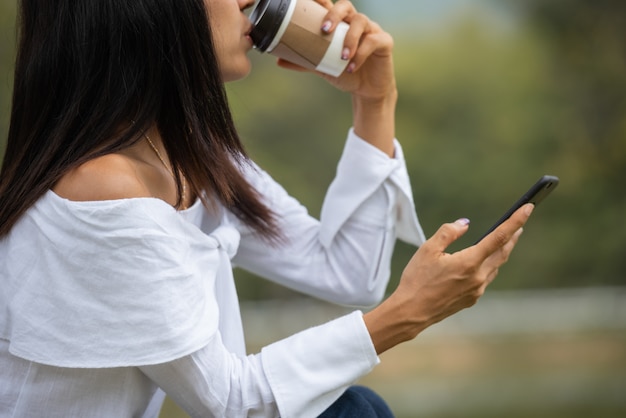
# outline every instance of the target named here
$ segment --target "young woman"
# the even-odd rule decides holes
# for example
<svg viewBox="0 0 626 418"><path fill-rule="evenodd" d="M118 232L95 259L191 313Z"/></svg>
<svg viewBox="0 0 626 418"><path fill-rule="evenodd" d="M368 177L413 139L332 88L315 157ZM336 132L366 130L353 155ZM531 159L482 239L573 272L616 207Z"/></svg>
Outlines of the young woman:
<svg viewBox="0 0 626 418"><path fill-rule="evenodd" d="M527 205L480 244L452 255L444 249L468 229L467 219L444 225L426 242L415 216L411 191L399 144L394 138L394 114L397 92L393 73L391 37L346 1L317 0L328 8L326 30L331 32L342 19L350 24L343 55L351 63L340 78L325 77L331 85L353 95L353 122L335 179L328 192L320 221L315 219L245 155L230 117L223 84L249 74L250 23L243 12L253 0L20 0L19 5L19 39L10 130L0 183L0 417L155 417L166 392L192 416L239 417L391 416L388 406L373 393L350 385L378 364L377 354L414 337L428 326L475 302L510 254L533 207ZM264 347L260 354L246 355L231 265L235 264L310 295L348 305L371 306L381 301L388 281L391 252L396 237L421 246L404 271L398 289L380 305L365 314L358 311Z"/></svg>

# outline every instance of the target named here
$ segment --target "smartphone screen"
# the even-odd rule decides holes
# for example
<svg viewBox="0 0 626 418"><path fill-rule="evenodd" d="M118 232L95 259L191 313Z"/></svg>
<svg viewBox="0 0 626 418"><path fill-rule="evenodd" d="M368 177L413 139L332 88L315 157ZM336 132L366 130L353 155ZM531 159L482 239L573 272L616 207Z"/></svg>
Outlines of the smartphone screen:
<svg viewBox="0 0 626 418"><path fill-rule="evenodd" d="M557 186L559 182L559 177L548 175L544 175L525 193L511 206L507 212L484 233L475 243L475 244L481 241L486 236L494 230L505 221L518 209L526 203L532 203L536 206L550 194Z"/></svg>

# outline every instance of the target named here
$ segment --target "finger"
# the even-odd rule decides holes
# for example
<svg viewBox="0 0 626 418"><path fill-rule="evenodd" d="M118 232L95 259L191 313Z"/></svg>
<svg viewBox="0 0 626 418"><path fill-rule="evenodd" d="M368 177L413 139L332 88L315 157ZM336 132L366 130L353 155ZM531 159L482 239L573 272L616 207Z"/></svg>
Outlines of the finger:
<svg viewBox="0 0 626 418"><path fill-rule="evenodd" d="M481 257L485 259L508 243L513 237L525 224L533 211L534 205L529 203L523 206L515 212L514 212L512 216L477 244L475 248L479 253Z"/></svg>
<svg viewBox="0 0 626 418"><path fill-rule="evenodd" d="M513 249L517 243L523 231L523 228L516 231L508 242L501 247L497 249L494 253L490 254L484 262L486 264L497 266L499 266L507 262L510 255Z"/></svg>
<svg viewBox="0 0 626 418"><path fill-rule="evenodd" d="M329 33L335 30L336 26L342 21L347 22L350 26L345 36L342 52L342 58L345 60L352 60L357 50L361 48L360 42L364 39L368 39L368 35L380 33L384 33L379 25L372 21L365 15L358 12L350 1L346 0L339 0L329 11L322 24L322 31ZM379 47L371 45L370 48L362 50L359 55L358 59L354 60L350 65L352 72L359 68L369 55ZM385 38L385 45L392 44L390 35ZM372 43L372 38L368 40Z"/></svg>
<svg viewBox="0 0 626 418"><path fill-rule="evenodd" d="M349 22L350 26L345 36L344 43L344 51L349 51L349 53L346 57L346 59L352 58L354 53L360 46L360 40L367 39L367 35L371 34L380 28L369 20L363 13L355 13Z"/></svg>
<svg viewBox="0 0 626 418"><path fill-rule="evenodd" d="M496 277L498 273L498 268L497 268L490 270L486 275L486 277L482 285L477 292L479 296L481 296L485 293L486 289L493 281Z"/></svg>
<svg viewBox="0 0 626 418"><path fill-rule="evenodd" d="M323 6L328 9L330 9L333 7L333 3L332 0L315 0L315 1Z"/></svg>
<svg viewBox="0 0 626 418"><path fill-rule="evenodd" d="M340 0L334 4L328 1L317 1L325 7L330 10L323 21L322 28L323 32L329 33L334 30L339 22L343 21L351 23L354 18L354 16L358 14L356 9L350 1L346 0ZM331 6L327 6L329 2Z"/></svg>
<svg viewBox="0 0 626 418"><path fill-rule="evenodd" d="M350 51L351 58L350 67L350 72L357 71L367 60L371 56L375 54L379 54L382 56L387 54L391 54L393 47L393 38L388 33L383 32L379 33L371 34L364 38L356 51L350 47L346 46L346 51Z"/></svg>
<svg viewBox="0 0 626 418"><path fill-rule="evenodd" d="M442 225L438 230L423 246L430 246L432 250L442 253L455 241L468 231L470 221L464 217L452 223L447 223Z"/></svg>
<svg viewBox="0 0 626 418"><path fill-rule="evenodd" d="M491 283L496 277L500 267L508 261L511 253L518 241L524 229L520 228L506 244L487 258L481 266L481 270L486 270L486 280L485 287Z"/></svg>

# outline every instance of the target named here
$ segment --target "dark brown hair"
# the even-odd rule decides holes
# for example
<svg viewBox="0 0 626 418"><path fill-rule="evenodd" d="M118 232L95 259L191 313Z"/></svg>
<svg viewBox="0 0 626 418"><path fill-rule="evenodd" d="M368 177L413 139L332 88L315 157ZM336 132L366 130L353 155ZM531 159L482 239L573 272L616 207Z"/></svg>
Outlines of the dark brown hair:
<svg viewBox="0 0 626 418"><path fill-rule="evenodd" d="M201 0L20 0L18 16L19 40L15 71L13 100L7 147L0 175L0 237L8 233L25 211L67 172L93 158L124 149L142 138L142 134L151 124L156 123L175 173L181 172L208 207L217 200L260 234L271 240L280 236L273 214L241 174L241 165L249 163L234 126L220 74L208 22L208 12ZM181 182L177 175L179 204L181 197Z"/></svg>

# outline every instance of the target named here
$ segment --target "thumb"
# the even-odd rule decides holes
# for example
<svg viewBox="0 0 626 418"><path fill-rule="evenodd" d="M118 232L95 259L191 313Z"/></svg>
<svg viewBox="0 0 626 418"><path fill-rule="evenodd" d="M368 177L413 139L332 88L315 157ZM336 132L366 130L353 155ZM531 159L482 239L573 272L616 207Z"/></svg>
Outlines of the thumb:
<svg viewBox="0 0 626 418"><path fill-rule="evenodd" d="M446 248L466 233L469 228L470 219L465 218L460 218L454 222L443 224L433 236L429 240L434 250L441 252L445 252Z"/></svg>

